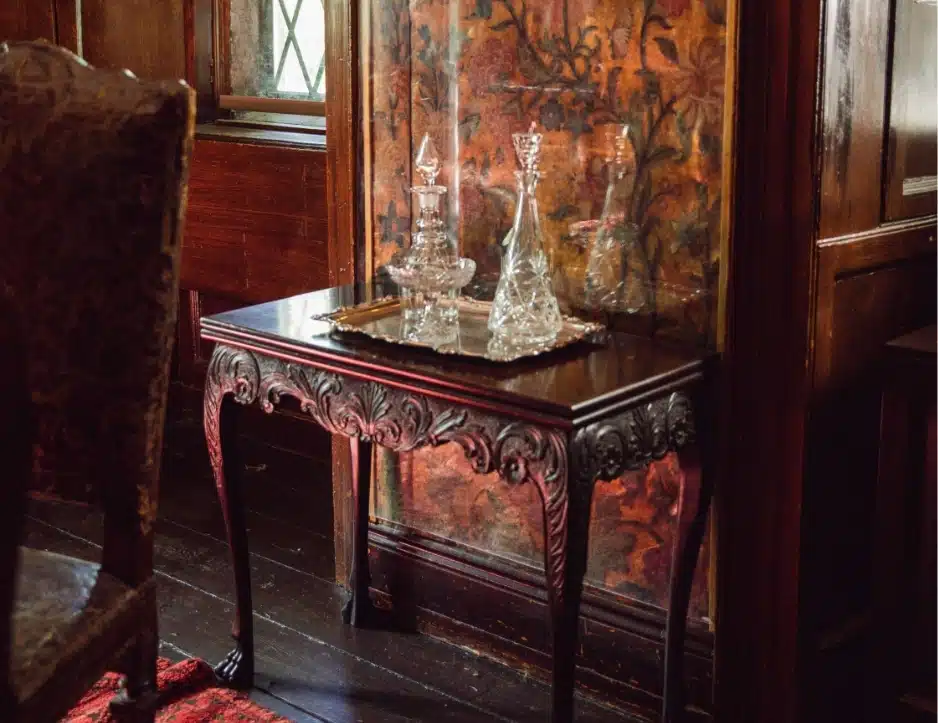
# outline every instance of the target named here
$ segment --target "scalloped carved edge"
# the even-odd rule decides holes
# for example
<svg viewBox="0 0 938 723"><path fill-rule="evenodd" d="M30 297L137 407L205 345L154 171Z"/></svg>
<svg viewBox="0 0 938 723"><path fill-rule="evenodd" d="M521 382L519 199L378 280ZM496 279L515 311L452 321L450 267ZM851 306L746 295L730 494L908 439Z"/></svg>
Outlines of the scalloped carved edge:
<svg viewBox="0 0 938 723"><path fill-rule="evenodd" d="M663 458L670 452L678 452L694 443L696 439L693 406L689 398L682 392L674 392L666 396L632 407L615 418L589 425L576 434L573 445L574 468L577 479L588 485L597 480L610 481L627 472L643 468L652 462Z"/></svg>
<svg viewBox="0 0 938 723"><path fill-rule="evenodd" d="M455 408L418 394L392 388L375 381L363 381L221 344L215 346L206 377L204 413L205 431L213 469L221 471L220 410L223 398L230 394L242 406L257 402L270 414L285 395L298 399L302 411L331 433L357 438L400 452L453 442L460 445L475 472L485 474L495 471L510 484L534 483L544 504L546 543L545 562L556 603L562 599L568 508L568 476L589 487L597 480L611 480L692 444L696 438L692 402L680 391L633 407L614 418L593 424L577 432L569 450L566 432L501 419L462 408Z"/></svg>
<svg viewBox="0 0 938 723"><path fill-rule="evenodd" d="M558 430L505 420L461 408L456 408L418 394L392 388L375 381L363 381L221 344L215 347L207 372L204 402L204 422L211 463L217 479L222 467L219 414L225 396L230 395L243 406L257 402L270 414L286 395L298 400L300 408L328 432L371 442L400 453L451 442L460 444L474 471L484 474L496 471L509 484L533 483L540 493L544 507L546 543L545 562L552 598L558 603L562 600L567 529L568 498L567 489L568 467L567 433Z"/></svg>

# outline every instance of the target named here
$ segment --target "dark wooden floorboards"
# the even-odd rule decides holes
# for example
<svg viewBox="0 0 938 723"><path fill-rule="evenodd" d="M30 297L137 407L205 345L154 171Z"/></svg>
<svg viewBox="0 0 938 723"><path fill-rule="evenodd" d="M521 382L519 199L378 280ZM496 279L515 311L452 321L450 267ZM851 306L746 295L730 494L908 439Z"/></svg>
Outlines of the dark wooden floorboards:
<svg viewBox="0 0 938 723"><path fill-rule="evenodd" d="M340 609L346 594L334 584L331 489L328 461L306 458L246 440L244 456L248 471L246 492L254 594L257 672L253 697L264 706L300 723L362 723L506 721L541 723L547 720L548 689L542 683L474 653L423 635L390 631L354 630L342 625ZM155 554L163 656L175 659L191 656L217 663L231 647L229 628L233 606L233 585L220 510L214 492L195 409L175 409L168 427ZM95 561L100 556L101 518L94 509L45 501L32 503L25 544ZM577 721L590 722L634 720L589 698L579 700Z"/></svg>

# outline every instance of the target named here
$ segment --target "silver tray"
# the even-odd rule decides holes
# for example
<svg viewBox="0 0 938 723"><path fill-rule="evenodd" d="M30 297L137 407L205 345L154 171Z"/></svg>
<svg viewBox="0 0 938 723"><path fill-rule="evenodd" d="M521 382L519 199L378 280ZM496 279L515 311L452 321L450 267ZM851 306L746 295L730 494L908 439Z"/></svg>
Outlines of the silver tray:
<svg viewBox="0 0 938 723"><path fill-rule="evenodd" d="M376 339L401 345L431 349L437 353L486 359L491 361L508 362L523 358L535 356L584 340L589 340L605 331L605 327L601 324L581 320L575 317L564 316L562 328L553 341L537 346L500 345L495 342L487 327L491 302L462 297L457 298L459 317L459 333L456 343L440 346L401 337L402 322L401 305L399 297L386 297L378 300L340 309L314 318L330 323L334 331L357 333Z"/></svg>

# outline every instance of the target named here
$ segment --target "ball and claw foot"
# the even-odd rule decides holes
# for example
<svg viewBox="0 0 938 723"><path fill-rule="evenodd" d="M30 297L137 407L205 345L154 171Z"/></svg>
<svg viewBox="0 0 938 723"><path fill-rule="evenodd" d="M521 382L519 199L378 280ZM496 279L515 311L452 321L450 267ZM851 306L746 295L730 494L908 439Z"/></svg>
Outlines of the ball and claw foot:
<svg viewBox="0 0 938 723"><path fill-rule="evenodd" d="M253 684L254 673L253 654L245 652L239 642L237 647L233 650L215 667L214 672L219 681L230 687L238 689L249 689Z"/></svg>

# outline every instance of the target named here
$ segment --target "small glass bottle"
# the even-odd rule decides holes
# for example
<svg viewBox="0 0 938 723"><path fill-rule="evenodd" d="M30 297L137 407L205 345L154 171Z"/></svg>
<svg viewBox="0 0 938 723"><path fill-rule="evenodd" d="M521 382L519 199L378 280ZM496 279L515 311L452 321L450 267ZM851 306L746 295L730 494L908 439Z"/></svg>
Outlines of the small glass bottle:
<svg viewBox="0 0 938 723"><path fill-rule="evenodd" d="M442 164L429 135L424 135L414 165L425 183L411 189L417 200L418 213L411 247L395 254L387 268L391 278L399 285L402 311L401 338L441 348L458 342L459 326L457 299L459 290L468 283L474 273L475 265L471 260L459 258L455 242L447 232L440 214L440 204L448 189L435 183Z"/></svg>
<svg viewBox="0 0 938 723"><path fill-rule="evenodd" d="M500 342L517 346L538 346L552 341L560 330L562 323L558 302L552 284L548 257L544 248L535 193L540 174L538 167L542 137L532 124L530 132L513 134L514 147L521 169L515 173L518 183L518 194L513 226L503 241L504 247L500 276L488 322L488 328Z"/></svg>

